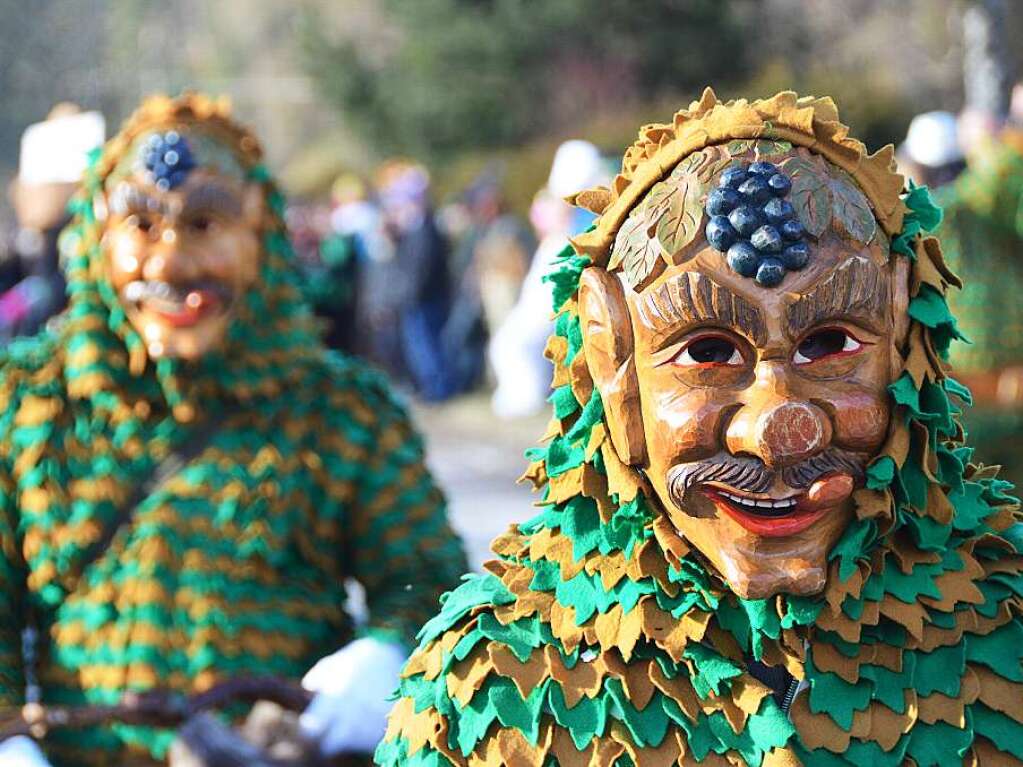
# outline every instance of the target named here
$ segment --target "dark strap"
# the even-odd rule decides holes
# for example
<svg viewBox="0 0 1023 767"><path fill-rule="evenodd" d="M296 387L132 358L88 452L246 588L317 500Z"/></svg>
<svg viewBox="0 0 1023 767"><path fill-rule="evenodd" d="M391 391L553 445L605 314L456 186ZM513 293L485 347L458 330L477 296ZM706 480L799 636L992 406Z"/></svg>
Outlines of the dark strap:
<svg viewBox="0 0 1023 767"><path fill-rule="evenodd" d="M84 553L78 571L79 579L84 576L85 571L108 550L116 534L132 516L137 507L154 493L159 490L208 447L217 431L219 419L210 418L204 422L189 436L184 444L173 450L159 462L150 467L149 471L137 482L131 495L119 508L99 538Z"/></svg>
<svg viewBox="0 0 1023 767"><path fill-rule="evenodd" d="M786 708L791 701L786 701L794 679L784 666L769 666L752 658L747 657L746 662L749 673L771 689L772 695L779 706Z"/></svg>

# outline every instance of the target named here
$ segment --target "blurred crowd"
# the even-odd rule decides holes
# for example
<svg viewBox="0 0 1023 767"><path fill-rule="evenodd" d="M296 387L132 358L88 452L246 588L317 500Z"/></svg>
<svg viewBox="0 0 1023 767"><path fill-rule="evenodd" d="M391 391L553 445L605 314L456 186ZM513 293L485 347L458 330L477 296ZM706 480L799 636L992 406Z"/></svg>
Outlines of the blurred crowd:
<svg viewBox="0 0 1023 767"><path fill-rule="evenodd" d="M593 216L566 203L566 196L608 181L612 170L599 149L585 140L567 141L555 153L547 185L536 192L526 219L510 211L505 201L500 168L487 168L453 199L436 209L428 170L412 160L396 159L383 164L369 180L353 174L342 175L333 184L329 201L293 202L287 215L296 253L306 277L308 295L332 346L372 361L423 401L438 402L485 385L493 391L494 413L505 418L533 415L545 406L551 373L543 351L550 332L551 294L544 276L569 237L587 228Z"/></svg>
<svg viewBox="0 0 1023 767"><path fill-rule="evenodd" d="M563 143L553 155L547 184L536 192L526 216L517 215L506 203L502 167L489 166L456 195L437 201L427 168L411 159L391 159L369 175L342 174L321 199L293 200L286 216L307 294L331 346L370 360L421 401L440 402L469 391L484 389L491 393L494 414L507 419L542 412L549 394L550 368L543 354L551 323L551 291L544 277L568 238L589 226L592 215L565 202L573 193L609 182L614 170L604 154L590 142L574 140ZM1019 256L1023 242L1023 86L1016 87L1006 116L966 107L960 114L938 111L917 115L896 153L901 169L915 184L928 186L947 212L942 234L950 264L968 277L966 290L954 299L964 335L976 342L953 356L957 374L973 389L977 403L971 428L990 431L991 445L1023 436L1023 303L1016 298L1023 279ZM18 174L8 191L16 217L0 244L0 342L38 330L64 307L64 291L57 246L68 200L83 171L87 150L103 141L103 117L62 103L42 122L25 130Z"/></svg>

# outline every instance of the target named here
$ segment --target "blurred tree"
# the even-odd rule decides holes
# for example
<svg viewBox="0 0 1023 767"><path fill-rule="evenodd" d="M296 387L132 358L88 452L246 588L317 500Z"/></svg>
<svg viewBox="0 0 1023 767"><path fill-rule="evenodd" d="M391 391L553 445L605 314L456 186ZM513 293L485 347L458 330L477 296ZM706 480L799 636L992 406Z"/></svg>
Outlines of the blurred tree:
<svg viewBox="0 0 1023 767"><path fill-rule="evenodd" d="M586 116L619 110L675 93L690 99L706 82L727 83L746 75L757 51L745 35L736 7L750 4L733 0L662 0L640 3L627 0L608 0L597 5L581 0L379 0L379 14L361 25L329 16L317 5L307 4L300 30L305 66L328 101L342 111L347 121L384 152L398 151L436 158L462 151L519 143L528 138L563 130Z"/></svg>

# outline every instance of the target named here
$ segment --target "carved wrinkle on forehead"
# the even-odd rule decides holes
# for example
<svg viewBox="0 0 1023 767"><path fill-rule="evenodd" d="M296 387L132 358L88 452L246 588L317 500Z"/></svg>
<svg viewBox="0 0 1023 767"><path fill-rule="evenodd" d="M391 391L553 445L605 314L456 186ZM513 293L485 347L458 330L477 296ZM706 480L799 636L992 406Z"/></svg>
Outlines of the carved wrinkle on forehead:
<svg viewBox="0 0 1023 767"><path fill-rule="evenodd" d="M819 323L830 319L857 318L876 330L887 316L890 302L888 276L869 259L857 256L847 261L836 269L826 278L810 289L791 304L787 314L789 331L795 337Z"/></svg>
<svg viewBox="0 0 1023 767"><path fill-rule="evenodd" d="M219 184L213 183L205 183L189 192L184 203L183 213L187 214L197 211L209 211L218 212L227 217L236 217L242 214L242 204L237 194Z"/></svg>
<svg viewBox="0 0 1023 767"><path fill-rule="evenodd" d="M702 322L715 322L738 329L758 344L765 343L767 335L767 327L760 309L741 296L737 295L699 272L690 271L674 276L656 288L647 289L637 299L636 306L640 320L659 335L671 333L682 324L694 324Z"/></svg>

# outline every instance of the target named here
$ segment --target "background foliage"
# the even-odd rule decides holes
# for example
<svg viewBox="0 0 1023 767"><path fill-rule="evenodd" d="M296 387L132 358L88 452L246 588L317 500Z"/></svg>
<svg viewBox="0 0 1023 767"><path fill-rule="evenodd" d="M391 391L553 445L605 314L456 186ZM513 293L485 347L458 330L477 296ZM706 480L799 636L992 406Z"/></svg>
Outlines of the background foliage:
<svg viewBox="0 0 1023 767"><path fill-rule="evenodd" d="M551 150L566 137L587 136L615 154L633 138L637 125L664 119L711 83L722 96L765 96L782 87L835 95L855 132L873 146L900 139L912 114L932 108L958 109L962 101L962 12L968 0L604 0L146 0L0 1L0 180L15 170L19 133L61 98L104 109L114 128L146 92L191 87L229 94L242 117L256 126L289 192L321 193L340 169L368 171L381 159L394 154L415 156L429 163L442 189L453 189L497 157L520 201L545 178ZM1009 3L1009 40L1023 39L1023 4Z"/></svg>

